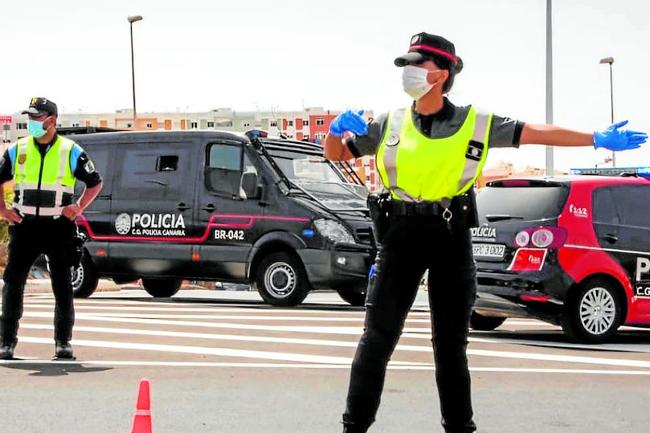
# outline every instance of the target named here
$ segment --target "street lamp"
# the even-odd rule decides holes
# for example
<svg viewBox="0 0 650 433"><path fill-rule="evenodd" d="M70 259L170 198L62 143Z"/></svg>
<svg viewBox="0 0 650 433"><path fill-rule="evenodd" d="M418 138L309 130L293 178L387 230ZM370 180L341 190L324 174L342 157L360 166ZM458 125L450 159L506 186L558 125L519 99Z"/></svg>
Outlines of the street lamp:
<svg viewBox="0 0 650 433"><path fill-rule="evenodd" d="M133 23L139 21L143 20L143 16L138 15L126 17L130 25L130 31L131 53L132 79L132 85L133 107L133 129L137 128L136 127L136 121L137 117L136 106L135 81L134 64L134 58L133 35Z"/></svg>
<svg viewBox="0 0 650 433"><path fill-rule="evenodd" d="M546 105L546 124L553 124L553 66L552 19L552 0L546 0ZM555 171L554 168L554 146L546 146L545 153L545 172L547 176L553 176Z"/></svg>
<svg viewBox="0 0 650 433"><path fill-rule="evenodd" d="M611 120L612 125L614 123L614 119L613 96L613 74L612 70L613 70L612 66L614 62L614 57L608 57L602 58L599 62L599 64L609 64L610 80L610 98ZM616 167L616 161L615 152L612 152L612 163L613 167Z"/></svg>

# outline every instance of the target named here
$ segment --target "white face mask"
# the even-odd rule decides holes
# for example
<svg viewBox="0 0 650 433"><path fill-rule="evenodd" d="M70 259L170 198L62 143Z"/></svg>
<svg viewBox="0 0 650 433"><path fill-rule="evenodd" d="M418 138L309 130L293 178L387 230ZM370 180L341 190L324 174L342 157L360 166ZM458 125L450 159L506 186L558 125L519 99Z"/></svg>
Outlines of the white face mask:
<svg viewBox="0 0 650 433"><path fill-rule="evenodd" d="M403 74L402 78L404 91L415 100L418 100L428 93L435 85L428 82L427 77L430 71L424 68L408 65L403 68Z"/></svg>

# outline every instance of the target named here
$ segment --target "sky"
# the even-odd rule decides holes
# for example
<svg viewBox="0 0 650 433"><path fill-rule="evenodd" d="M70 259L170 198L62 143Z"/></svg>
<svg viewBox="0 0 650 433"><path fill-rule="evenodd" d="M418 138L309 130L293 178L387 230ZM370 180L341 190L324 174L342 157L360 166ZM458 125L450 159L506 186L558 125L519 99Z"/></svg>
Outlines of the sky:
<svg viewBox="0 0 650 433"><path fill-rule="evenodd" d="M258 1L138 0L89 1L83 0L4 2L0 7L0 115L22 110L32 96L45 96L57 102L61 112L109 112L131 106L131 65L128 15L142 15L144 20L134 24L135 63L138 112L165 111L203 111L226 106L238 110L291 110L317 106L332 109L365 108L380 113L410 104L401 86L401 70L392 64L395 57L407 51L411 36L422 31L441 35L454 42L465 66L449 96L456 105L471 104L499 115L533 123L545 122L545 0L478 0L387 2L372 0L310 2L303 0ZM650 3L643 0L553 0L554 76L554 124L589 132L610 125L610 93L609 66L599 64L600 58L614 56L613 75L615 121L630 119L629 129L650 131L650 58L648 46L650 39ZM518 150L492 150L489 165L505 160L519 166L544 167L544 149L540 146L525 146ZM588 149L556 149L556 168L564 170L601 163L608 155L607 151ZM616 155L618 166L650 165L650 146Z"/></svg>

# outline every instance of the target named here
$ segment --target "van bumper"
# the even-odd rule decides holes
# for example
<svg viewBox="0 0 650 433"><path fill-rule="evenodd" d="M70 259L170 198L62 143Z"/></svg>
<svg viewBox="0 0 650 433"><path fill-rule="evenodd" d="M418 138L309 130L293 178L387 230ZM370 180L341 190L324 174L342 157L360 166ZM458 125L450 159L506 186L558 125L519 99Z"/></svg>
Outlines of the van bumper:
<svg viewBox="0 0 650 433"><path fill-rule="evenodd" d="M370 247L348 244L337 244L331 250L313 249L305 249L297 251L304 265L310 283L314 289L322 289L343 290L364 291L366 288L369 269L375 254L374 250Z"/></svg>

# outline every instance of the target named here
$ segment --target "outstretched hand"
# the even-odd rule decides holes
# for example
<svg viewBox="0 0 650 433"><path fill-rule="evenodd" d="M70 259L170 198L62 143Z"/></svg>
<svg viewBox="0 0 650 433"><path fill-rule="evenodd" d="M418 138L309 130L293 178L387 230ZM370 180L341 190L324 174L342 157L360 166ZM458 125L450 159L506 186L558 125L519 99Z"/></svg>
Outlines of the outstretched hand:
<svg viewBox="0 0 650 433"><path fill-rule="evenodd" d="M347 110L336 117L330 125L329 133L336 137L341 137L346 132L351 132L356 135L366 135L368 132L368 127L366 121L362 118L363 110L356 112L349 110Z"/></svg>
<svg viewBox="0 0 650 433"><path fill-rule="evenodd" d="M648 136L647 133L629 130L622 130L621 128L628 124L628 119L609 126L606 130L594 133L594 146L596 149L601 148L605 148L612 151L619 151L630 150L638 148L647 141Z"/></svg>

